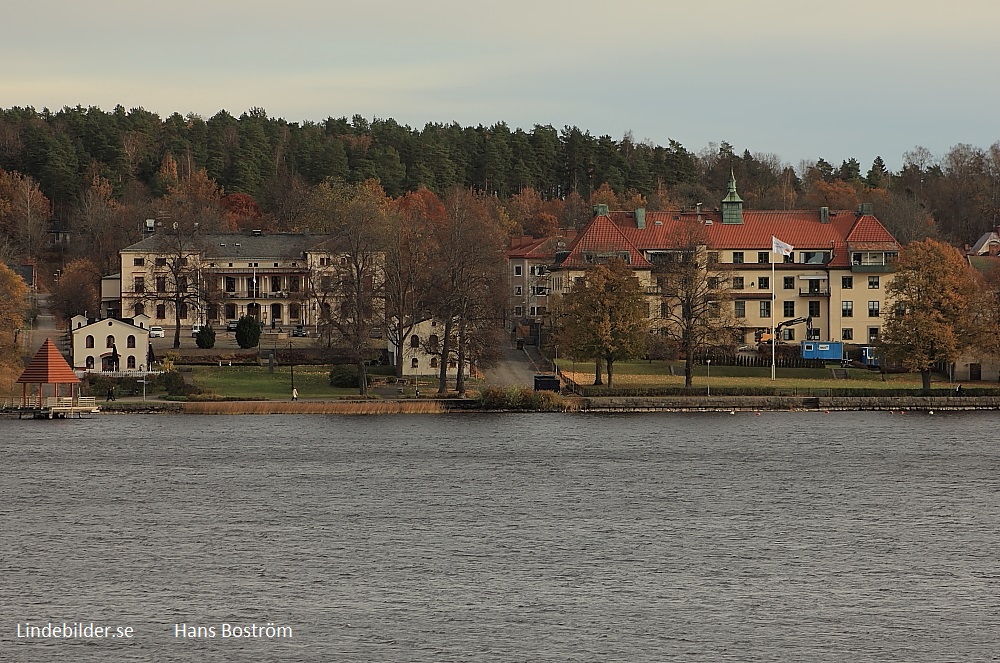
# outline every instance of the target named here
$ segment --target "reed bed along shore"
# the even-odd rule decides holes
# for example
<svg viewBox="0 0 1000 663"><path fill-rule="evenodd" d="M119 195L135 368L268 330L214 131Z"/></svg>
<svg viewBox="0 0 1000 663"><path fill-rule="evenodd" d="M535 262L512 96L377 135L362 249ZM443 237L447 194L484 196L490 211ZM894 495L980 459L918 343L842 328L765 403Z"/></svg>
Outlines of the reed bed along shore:
<svg viewBox="0 0 1000 663"><path fill-rule="evenodd" d="M193 414L344 414L367 415L394 414L431 414L442 413L447 410L437 401L298 401L294 402L268 401L208 401L183 403L183 412Z"/></svg>

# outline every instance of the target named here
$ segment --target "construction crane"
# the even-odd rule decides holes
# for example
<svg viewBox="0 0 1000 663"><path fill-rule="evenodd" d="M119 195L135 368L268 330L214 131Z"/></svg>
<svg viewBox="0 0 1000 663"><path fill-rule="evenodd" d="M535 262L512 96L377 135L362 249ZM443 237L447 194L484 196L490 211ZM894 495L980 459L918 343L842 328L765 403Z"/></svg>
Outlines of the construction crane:
<svg viewBox="0 0 1000 663"><path fill-rule="evenodd" d="M790 319L779 323L775 328L774 333L780 338L781 331L787 327L799 324L805 323L807 330L813 329L811 316ZM758 341L759 345L770 346L772 339L772 334L764 332L760 334Z"/></svg>

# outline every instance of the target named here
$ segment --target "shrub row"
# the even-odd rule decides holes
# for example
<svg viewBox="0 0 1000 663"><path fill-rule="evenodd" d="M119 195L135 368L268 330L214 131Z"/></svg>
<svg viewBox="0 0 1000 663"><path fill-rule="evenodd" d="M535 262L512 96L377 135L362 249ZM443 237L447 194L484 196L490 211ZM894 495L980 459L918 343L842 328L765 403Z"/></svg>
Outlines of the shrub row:
<svg viewBox="0 0 1000 663"><path fill-rule="evenodd" d="M486 387L479 395L478 404L481 409L492 410L549 411L564 411L568 409L567 403L558 393L551 391L538 391L525 387Z"/></svg>
<svg viewBox="0 0 1000 663"><path fill-rule="evenodd" d="M953 388L933 388L927 392L911 388L883 389L858 387L854 388L822 388L752 387L712 387L712 396L755 396L860 397L953 397L957 395ZM689 388L681 387L609 388L598 386L577 386L577 392L583 397L647 397L670 396L706 396L706 386ZM961 397L1000 397L1000 388L964 388Z"/></svg>

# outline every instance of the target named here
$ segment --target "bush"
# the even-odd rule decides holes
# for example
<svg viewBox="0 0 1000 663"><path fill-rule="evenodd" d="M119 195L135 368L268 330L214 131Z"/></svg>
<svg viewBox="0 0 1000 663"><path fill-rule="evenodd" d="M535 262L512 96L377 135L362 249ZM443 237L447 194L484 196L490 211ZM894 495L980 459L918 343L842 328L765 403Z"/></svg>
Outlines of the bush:
<svg viewBox="0 0 1000 663"><path fill-rule="evenodd" d="M479 394L479 405L482 409L493 410L551 411L564 411L568 409L565 400L558 394L551 391L536 391L527 387L488 387Z"/></svg>
<svg viewBox="0 0 1000 663"><path fill-rule="evenodd" d="M206 325L201 328L195 338L197 347L205 349L209 349L215 347L216 337L215 330L210 326Z"/></svg>
<svg viewBox="0 0 1000 663"><path fill-rule="evenodd" d="M247 349L257 347L261 333L261 328L260 324L256 319L246 316L242 316L238 321L235 334L237 342L240 348Z"/></svg>
<svg viewBox="0 0 1000 663"><path fill-rule="evenodd" d="M330 386L342 388L356 388L360 386L360 378L357 366L353 364L338 364L333 367L330 373Z"/></svg>
<svg viewBox="0 0 1000 663"><path fill-rule="evenodd" d="M164 389L169 397L185 397L199 392L200 390L195 386L186 382L179 372L175 371L168 371L159 375L157 379L157 385Z"/></svg>

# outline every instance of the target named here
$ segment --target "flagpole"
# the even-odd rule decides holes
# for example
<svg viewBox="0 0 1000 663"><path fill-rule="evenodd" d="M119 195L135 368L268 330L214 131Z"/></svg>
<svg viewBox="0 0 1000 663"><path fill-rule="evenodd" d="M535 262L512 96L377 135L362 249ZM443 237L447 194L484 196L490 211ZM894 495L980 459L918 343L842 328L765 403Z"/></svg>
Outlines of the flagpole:
<svg viewBox="0 0 1000 663"><path fill-rule="evenodd" d="M776 312L775 268L775 263L772 259L772 274L771 281L772 307L771 311L772 319L772 335L771 333L772 349L771 380L776 380L776 328L775 324ZM772 258L774 252L772 251Z"/></svg>

